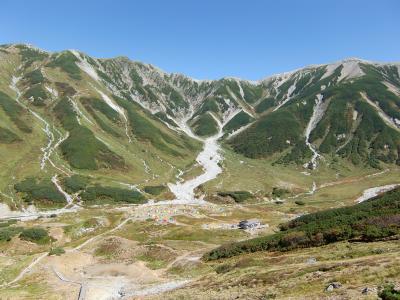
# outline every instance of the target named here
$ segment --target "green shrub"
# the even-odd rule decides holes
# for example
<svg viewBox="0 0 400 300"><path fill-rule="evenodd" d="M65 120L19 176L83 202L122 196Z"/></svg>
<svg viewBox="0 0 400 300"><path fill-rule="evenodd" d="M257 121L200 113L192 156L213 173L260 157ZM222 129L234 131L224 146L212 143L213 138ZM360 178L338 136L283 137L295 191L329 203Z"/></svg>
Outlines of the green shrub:
<svg viewBox="0 0 400 300"><path fill-rule="evenodd" d="M32 177L29 177L14 185L16 191L23 194L23 199L27 202L38 201L42 201L56 203L63 203L65 200L64 196L62 195L51 181L50 179L44 179L39 181Z"/></svg>
<svg viewBox="0 0 400 300"><path fill-rule="evenodd" d="M40 70L41 69L36 69L33 71L28 73L23 77L29 84L33 85L37 84L42 83L44 82L44 78Z"/></svg>
<svg viewBox="0 0 400 300"><path fill-rule="evenodd" d="M0 227L0 241L10 241L12 238L13 237L20 233L23 229L22 227L16 227L9 226L5 227Z"/></svg>
<svg viewBox="0 0 400 300"><path fill-rule="evenodd" d="M32 104L36 106L44 106L45 104L45 102L44 102L48 97L47 93L46 92L41 84L36 84L31 87L24 93L24 97L27 99L32 100Z"/></svg>
<svg viewBox="0 0 400 300"><path fill-rule="evenodd" d="M80 68L75 63L79 61L78 60L75 56L75 55L68 51L58 54L54 54L57 56L53 59L54 60L46 65L49 67L54 67L52 68L58 67L68 74L72 79L80 80L82 78L81 75Z"/></svg>
<svg viewBox="0 0 400 300"><path fill-rule="evenodd" d="M254 196L249 192L245 191L235 191L229 192L229 191L227 192L218 192L218 195L222 197L231 197L235 202L240 203L245 201Z"/></svg>
<svg viewBox="0 0 400 300"><path fill-rule="evenodd" d="M110 187L105 187L97 185L95 186L87 187L81 195L81 199L86 202L114 202L135 203L144 203L145 198L140 192L132 190Z"/></svg>
<svg viewBox="0 0 400 300"><path fill-rule="evenodd" d="M383 300L400 300L400 291L395 289L394 284L388 284L390 285L385 285L381 291L379 291L378 296Z"/></svg>
<svg viewBox="0 0 400 300"><path fill-rule="evenodd" d="M158 185L160 186L148 186L144 187L144 191L149 194L157 196L158 195L165 191L167 189L166 186L162 185Z"/></svg>
<svg viewBox="0 0 400 300"><path fill-rule="evenodd" d="M89 182L89 179L86 177L79 175L72 175L72 176L64 178L63 180L63 184L65 188L68 193L75 193L79 191L84 190Z"/></svg>
<svg viewBox="0 0 400 300"><path fill-rule="evenodd" d="M251 158L262 158L284 150L290 146L287 142L287 140L291 141L291 145L295 145L302 134L302 130L301 125L292 114L284 110L279 110L266 116L261 117L246 130L238 134L228 141L229 143L235 151Z"/></svg>
<svg viewBox="0 0 400 300"><path fill-rule="evenodd" d="M179 150L189 149L192 150L197 149L194 144L189 138L175 135L172 131L159 129L161 128L165 128L164 123L158 127L155 124L160 122L156 116L146 116L140 106L132 101L128 101L118 97L114 97L114 99L118 105L122 107L126 110L132 133L138 140L150 142L154 147L161 151L170 155L181 156L183 155Z"/></svg>
<svg viewBox="0 0 400 300"><path fill-rule="evenodd" d="M286 189L279 188L277 187L273 187L272 194L273 197L276 198L280 198L284 196L290 192Z"/></svg>
<svg viewBox="0 0 400 300"><path fill-rule="evenodd" d="M296 200L295 203L296 204L300 206L304 206L305 204L305 202L300 200Z"/></svg>
<svg viewBox="0 0 400 300"><path fill-rule="evenodd" d="M51 239L46 230L40 227L33 227L31 228L23 229L19 237L23 240L34 242L40 244L44 244L50 241Z"/></svg>
<svg viewBox="0 0 400 300"><path fill-rule="evenodd" d="M65 253L65 250L61 247L54 247L56 248L51 248L51 250L50 250L48 255L50 256L54 255L59 256Z"/></svg>
<svg viewBox="0 0 400 300"><path fill-rule="evenodd" d="M106 132L116 137L121 137L121 134L113 128L104 120L95 112L97 111L101 113L113 123L117 124L121 122L119 114L108 105L102 100L98 99L85 98L81 98L81 102L85 108L89 113L95 120L98 125Z"/></svg>

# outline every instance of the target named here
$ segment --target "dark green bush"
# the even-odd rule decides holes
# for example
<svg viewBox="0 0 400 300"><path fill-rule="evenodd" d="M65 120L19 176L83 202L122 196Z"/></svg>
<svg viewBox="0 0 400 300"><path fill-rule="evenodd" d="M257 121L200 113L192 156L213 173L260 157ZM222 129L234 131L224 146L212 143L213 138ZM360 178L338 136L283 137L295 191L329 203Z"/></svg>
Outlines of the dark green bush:
<svg viewBox="0 0 400 300"><path fill-rule="evenodd" d="M276 198L280 198L284 196L290 192L286 189L275 187L273 187L272 194L273 197Z"/></svg>
<svg viewBox="0 0 400 300"><path fill-rule="evenodd" d="M45 106L45 101L48 97L47 93L46 92L41 84L36 84L31 87L24 93L24 97L27 99L32 100L32 104L36 106Z"/></svg>
<svg viewBox="0 0 400 300"><path fill-rule="evenodd" d="M50 256L54 255L59 256L65 253L65 250L61 247L54 247L56 248L51 248L51 250L50 250L48 255Z"/></svg>
<svg viewBox="0 0 400 300"><path fill-rule="evenodd" d="M400 291L395 289L394 284L388 284L390 285L385 285L382 290L378 292L378 296L383 300L400 300Z"/></svg>
<svg viewBox="0 0 400 300"><path fill-rule="evenodd" d="M51 62L46 65L49 67L54 67L52 68L58 67L68 74L72 79L80 80L82 78L81 75L80 68L75 63L79 61L78 60L75 56L75 55L68 51L59 54L55 54L55 56Z"/></svg>
<svg viewBox="0 0 400 300"><path fill-rule="evenodd" d="M49 242L51 239L46 230L40 227L33 227L31 228L23 229L19 237L24 240L42 244Z"/></svg>
<svg viewBox="0 0 400 300"><path fill-rule="evenodd" d="M165 191L167 189L166 186L162 185L158 185L160 186L148 186L144 187L144 191L149 194L157 196L158 195Z"/></svg>
<svg viewBox="0 0 400 300"><path fill-rule="evenodd" d="M65 177L63 180L63 184L65 188L68 193L75 193L77 192L85 189L89 182L89 179L86 177L79 175L73 175L69 177Z"/></svg>
<svg viewBox="0 0 400 300"><path fill-rule="evenodd" d="M113 202L136 203L144 203L145 198L140 192L132 190L110 187L105 187L97 185L95 186L87 187L81 195L81 199L86 202L109 202L113 203Z"/></svg>
<svg viewBox="0 0 400 300"><path fill-rule="evenodd" d="M63 203L65 200L64 196L62 195L51 181L50 179L44 179L40 181L32 177L29 177L14 185L16 191L23 194L22 198L27 202L38 201L50 202L55 203Z"/></svg>
<svg viewBox="0 0 400 300"><path fill-rule="evenodd" d="M44 78L40 70L41 69L35 69L34 71L30 72L25 75L24 76L24 80L26 80L29 84L34 85L39 83L43 83L44 82Z"/></svg>
<svg viewBox="0 0 400 300"><path fill-rule="evenodd" d="M0 241L9 241L15 236L20 233L23 229L22 227L16 227L8 226L6 227L0 227Z"/></svg>
<svg viewBox="0 0 400 300"><path fill-rule="evenodd" d="M244 191L229 191L225 192L218 192L218 195L222 197L231 197L235 202L240 203L245 201L253 197L253 196L250 192Z"/></svg>

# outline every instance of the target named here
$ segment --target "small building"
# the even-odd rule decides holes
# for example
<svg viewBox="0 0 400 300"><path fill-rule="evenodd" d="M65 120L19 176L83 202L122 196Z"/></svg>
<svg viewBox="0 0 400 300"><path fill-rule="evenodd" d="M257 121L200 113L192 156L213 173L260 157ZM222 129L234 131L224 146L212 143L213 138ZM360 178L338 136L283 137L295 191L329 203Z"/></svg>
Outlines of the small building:
<svg viewBox="0 0 400 300"><path fill-rule="evenodd" d="M242 230L249 229L255 228L260 226L261 224L260 220L256 219L251 219L247 220L244 220L240 221L238 225L239 229L244 229Z"/></svg>

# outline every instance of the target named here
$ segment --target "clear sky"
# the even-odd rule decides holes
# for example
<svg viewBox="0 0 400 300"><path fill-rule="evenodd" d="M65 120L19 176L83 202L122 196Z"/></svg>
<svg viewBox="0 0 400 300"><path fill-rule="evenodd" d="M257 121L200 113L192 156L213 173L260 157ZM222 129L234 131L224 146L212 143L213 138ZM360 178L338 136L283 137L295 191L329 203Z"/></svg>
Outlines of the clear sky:
<svg viewBox="0 0 400 300"><path fill-rule="evenodd" d="M250 79L259 79L272 74L290 70L307 65L330 62L348 57L357 57L370 60L387 61L400 61L400 0L247 0L144 0L140 1L70 0L41 0L33 1L1 0L0 13L0 43L24 42L52 51L67 49L77 49L96 57L111 57L123 55L135 60L151 63L169 72L179 72L200 79L213 79L225 76L232 76Z"/></svg>

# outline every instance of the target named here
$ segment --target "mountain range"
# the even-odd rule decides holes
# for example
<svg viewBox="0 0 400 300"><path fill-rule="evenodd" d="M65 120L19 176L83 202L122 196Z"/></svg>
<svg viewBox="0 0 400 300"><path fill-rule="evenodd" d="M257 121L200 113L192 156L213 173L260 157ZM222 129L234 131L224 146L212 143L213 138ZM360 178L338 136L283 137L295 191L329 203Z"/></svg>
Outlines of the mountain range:
<svg viewBox="0 0 400 300"><path fill-rule="evenodd" d="M284 168L295 167L310 171L339 160L361 168L380 168L392 164L400 165L400 63L378 63L352 58L329 64L315 65L253 81L231 78L215 80L196 80L181 74L167 73L151 65L133 61L125 57L98 59L74 50L50 53L28 45L9 44L0 46L0 152L1 156L0 187L4 200L19 192L29 201L49 192L51 180L61 180L63 186L74 192L87 181L98 190L111 183L134 188L141 195L153 195L165 189L167 183L180 178L184 170L192 167L205 139L218 135L220 145L239 155L256 161L267 160ZM122 193L120 188L103 194Z"/></svg>

